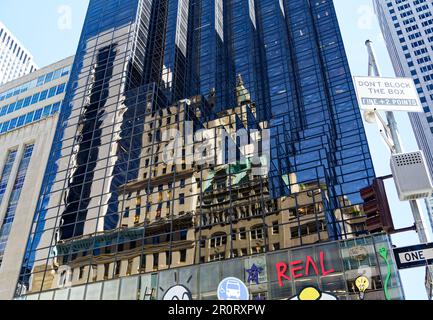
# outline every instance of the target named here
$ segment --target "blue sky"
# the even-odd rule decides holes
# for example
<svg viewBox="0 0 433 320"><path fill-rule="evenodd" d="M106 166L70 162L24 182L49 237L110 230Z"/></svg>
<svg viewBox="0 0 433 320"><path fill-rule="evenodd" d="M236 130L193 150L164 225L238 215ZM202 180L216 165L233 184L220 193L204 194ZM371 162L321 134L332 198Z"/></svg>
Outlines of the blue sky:
<svg viewBox="0 0 433 320"><path fill-rule="evenodd" d="M76 50L88 3L88 0L0 0L0 19L32 54L39 67L45 66L74 54Z"/></svg>
<svg viewBox="0 0 433 320"><path fill-rule="evenodd" d="M75 53L86 11L88 0L44 0L40 1L22 0L0 0L0 19L32 53L37 64L42 67L71 55ZM364 43L368 39L373 40L383 76L395 76L373 10L371 0L334 0L352 73L359 76L367 75L367 63L368 59ZM377 175L382 176L390 174L389 161L390 155L375 126L366 124L366 130ZM404 288L407 299L427 299L424 287L424 277L425 273L423 268L404 270L401 274ZM396 229L413 225L412 215L408 203L403 203L398 200L393 182L389 181L386 186ZM401 113L396 115L404 147L407 152L417 150L416 142L407 115ZM393 236L393 243L399 247L418 243L418 236L414 231L403 234ZM420 203L424 212L424 205Z"/></svg>

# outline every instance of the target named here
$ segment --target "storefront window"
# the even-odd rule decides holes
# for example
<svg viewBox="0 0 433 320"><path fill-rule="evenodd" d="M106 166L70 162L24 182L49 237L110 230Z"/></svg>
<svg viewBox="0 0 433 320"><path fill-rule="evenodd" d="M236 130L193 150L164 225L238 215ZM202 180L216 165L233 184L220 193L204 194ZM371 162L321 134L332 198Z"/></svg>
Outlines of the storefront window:
<svg viewBox="0 0 433 320"><path fill-rule="evenodd" d="M39 300L53 300L54 291L50 291L48 292L44 292L40 294Z"/></svg>
<svg viewBox="0 0 433 320"><path fill-rule="evenodd" d="M157 282L154 275L147 274L142 276L141 275L140 286L140 300L152 300L156 298L156 292Z"/></svg>
<svg viewBox="0 0 433 320"><path fill-rule="evenodd" d="M99 300L101 299L102 283L102 282L98 283L90 284L87 286L86 295L86 300Z"/></svg>
<svg viewBox="0 0 433 320"><path fill-rule="evenodd" d="M167 270L169 271L164 271L159 273L158 286L158 291L157 295L159 301L163 298L165 292L172 287L176 285L177 285L178 277L178 271L176 270Z"/></svg>
<svg viewBox="0 0 433 320"><path fill-rule="evenodd" d="M68 300L69 296L69 289L62 289L64 290L59 290L55 292L54 300Z"/></svg>
<svg viewBox="0 0 433 320"><path fill-rule="evenodd" d="M271 282L269 285L269 289L270 295L269 299L278 300L287 299L293 296L294 295L293 291L293 287L292 283L285 283L284 287L280 287L278 282Z"/></svg>
<svg viewBox="0 0 433 320"><path fill-rule="evenodd" d="M259 283L260 284L267 283L268 279L267 275L268 273L266 260L266 256L255 256L245 260L245 274L247 282L251 284L255 282L254 272L251 274L251 268L255 268L258 275L257 279ZM251 276L252 274L252 279L249 278L250 274ZM250 279L252 281L247 281Z"/></svg>
<svg viewBox="0 0 433 320"><path fill-rule="evenodd" d="M112 281L108 281L104 282L103 291L102 300L117 300L118 298L120 283L120 281L119 280L116 280Z"/></svg>
<svg viewBox="0 0 433 320"><path fill-rule="evenodd" d="M389 238L384 235L379 235L374 238L374 245L376 253L376 257L379 265L379 271L381 275L382 284L383 288L383 292L386 300L400 300L404 298L404 295L400 283L401 283L396 265L390 245Z"/></svg>
<svg viewBox="0 0 433 320"><path fill-rule="evenodd" d="M34 294L36 295L30 295L26 296L26 300L39 300L39 294Z"/></svg>
<svg viewBox="0 0 433 320"><path fill-rule="evenodd" d="M319 279L316 277L313 277L309 278L304 278L297 280L295 280L295 293L298 294L305 288L310 287L320 288L319 283Z"/></svg>
<svg viewBox="0 0 433 320"><path fill-rule="evenodd" d="M122 279L121 284L120 296L120 300L137 300L138 284L139 277L127 277Z"/></svg>
<svg viewBox="0 0 433 320"><path fill-rule="evenodd" d="M330 244L319 245L315 247L315 256L317 261L318 260L320 264L320 257L323 253L323 260L325 268L331 268L335 271L332 273L339 273L343 272L344 268L343 264L341 259L340 250L338 243L328 243Z"/></svg>
<svg viewBox="0 0 433 320"><path fill-rule="evenodd" d="M346 286L346 282L344 276L341 274L337 274L335 275L331 275L326 277L322 277L320 280L320 287L323 292L326 292L332 294L341 300L345 300L346 298L346 294L348 291Z"/></svg>
<svg viewBox="0 0 433 320"><path fill-rule="evenodd" d="M227 261L222 264L222 279L226 278L227 277L235 277L245 282L246 284L246 279L244 274L245 272L245 268L244 261L246 260L236 259L238 260Z"/></svg>
<svg viewBox="0 0 433 320"><path fill-rule="evenodd" d="M299 267L304 267L306 262L306 257L309 256L313 258L314 260L316 257L314 247L300 247L302 248L295 249L290 251L290 257L289 261L293 262L293 264L290 269L291 269L295 266L295 262L299 260ZM300 270L299 274L305 274L305 271ZM310 270L313 272L314 274L314 270ZM312 269L314 268L309 268Z"/></svg>
<svg viewBox="0 0 433 320"><path fill-rule="evenodd" d="M221 263L211 263L213 264L208 264L200 266L200 283L201 299L204 299L205 296L211 298L212 296L216 296L216 292L219 282L222 280L220 276L221 272Z"/></svg>
<svg viewBox="0 0 433 320"><path fill-rule="evenodd" d="M268 288L268 283L266 257L264 254L263 256L259 256L251 257L245 260L245 271L246 283L250 291L250 295L252 300L266 300L268 297L267 293L269 289Z"/></svg>
<svg viewBox="0 0 433 320"><path fill-rule="evenodd" d="M193 300L199 299L198 298L199 291L198 286L198 274L199 268L197 267L189 267L187 268L183 268L179 270L179 284L184 286L190 290L192 295Z"/></svg>
<svg viewBox="0 0 433 320"><path fill-rule="evenodd" d="M80 286L78 287L72 287L71 290L69 300L84 300L84 298L85 286Z"/></svg>
<svg viewBox="0 0 433 320"><path fill-rule="evenodd" d="M289 259L289 255L287 251L286 252L274 253L267 255L267 269L269 273L269 276L268 281L274 282L278 282L278 279L276 267L277 264L282 262L284 263L288 263ZM289 286L289 282L285 282L285 286Z"/></svg>

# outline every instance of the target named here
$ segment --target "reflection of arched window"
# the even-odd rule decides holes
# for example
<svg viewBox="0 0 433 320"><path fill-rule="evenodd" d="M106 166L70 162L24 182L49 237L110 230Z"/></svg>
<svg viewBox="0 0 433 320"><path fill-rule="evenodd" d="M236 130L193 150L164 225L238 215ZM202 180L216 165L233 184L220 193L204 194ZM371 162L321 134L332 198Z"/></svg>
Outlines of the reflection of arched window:
<svg viewBox="0 0 433 320"><path fill-rule="evenodd" d="M263 239L264 237L264 227L261 223L260 225L253 226L251 229L251 239L255 240L258 239Z"/></svg>
<svg viewBox="0 0 433 320"><path fill-rule="evenodd" d="M225 245L227 242L227 235L224 233L216 233L214 234L213 234L211 239L210 242L210 246L214 248L217 247Z"/></svg>
<svg viewBox="0 0 433 320"><path fill-rule="evenodd" d="M219 189L224 190L226 187L226 179L225 177L221 177L216 180L217 189Z"/></svg>
<svg viewBox="0 0 433 320"><path fill-rule="evenodd" d="M73 274L71 269L67 266L61 266L58 272L59 272L59 276L58 285L59 288L63 288L70 285L72 282L72 276Z"/></svg>

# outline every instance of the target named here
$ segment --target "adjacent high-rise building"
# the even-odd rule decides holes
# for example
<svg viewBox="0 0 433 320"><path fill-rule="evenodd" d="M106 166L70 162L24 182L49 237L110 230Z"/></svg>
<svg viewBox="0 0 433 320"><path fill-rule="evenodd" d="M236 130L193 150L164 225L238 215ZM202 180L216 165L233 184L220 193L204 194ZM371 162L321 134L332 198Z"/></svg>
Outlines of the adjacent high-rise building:
<svg viewBox="0 0 433 320"><path fill-rule="evenodd" d="M239 1L207 0L91 0L69 80L17 287L17 299L162 299L173 285L183 285L193 299L216 299L219 282L226 277L236 277L248 285L251 299L288 299L313 286L340 299L360 299L354 281L361 276L368 277L371 284L365 294L366 299L401 299L403 295L397 271L393 263L389 238L383 234L371 234L368 230L380 230L380 218L367 216L366 212L376 213L374 200L364 204L365 191L376 179L332 0L261 0ZM240 287L235 281L229 292L236 298Z"/></svg>
<svg viewBox="0 0 433 320"><path fill-rule="evenodd" d="M39 192L44 177L44 173L55 132L62 101L64 97L72 63L74 59L70 57L6 84L0 87L0 96L5 98L0 101L0 250L0 299L12 299L15 293L16 283L21 271L21 265L33 219L33 215L39 198Z"/></svg>
<svg viewBox="0 0 433 320"><path fill-rule="evenodd" d="M396 76L413 78L417 88L425 113L408 113L419 147L424 152L432 177L433 175L433 55L433 2L425 0L373 0L374 6L393 66ZM433 227L433 198L425 202L429 212L430 221Z"/></svg>
<svg viewBox="0 0 433 320"><path fill-rule="evenodd" d="M0 20L0 85L23 76L34 71L39 67L34 63L33 58L29 51L15 38L11 31L8 30L4 24Z"/></svg>

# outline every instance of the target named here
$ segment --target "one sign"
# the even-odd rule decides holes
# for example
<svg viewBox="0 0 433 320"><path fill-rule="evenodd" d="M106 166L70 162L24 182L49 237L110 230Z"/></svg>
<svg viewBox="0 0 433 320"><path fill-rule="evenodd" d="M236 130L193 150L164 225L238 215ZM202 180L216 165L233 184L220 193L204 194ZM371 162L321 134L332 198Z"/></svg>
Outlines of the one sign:
<svg viewBox="0 0 433 320"><path fill-rule="evenodd" d="M219 300L249 300L249 292L246 286L242 281L238 279L233 277L229 277L221 281L218 287L217 295Z"/></svg>
<svg viewBox="0 0 433 320"><path fill-rule="evenodd" d="M386 111L420 112L424 112L416 87L412 78L393 78L371 77L354 77L355 87L359 105L362 110L374 110L374 109Z"/></svg>
<svg viewBox="0 0 433 320"><path fill-rule="evenodd" d="M404 269L422 266L431 265L433 264L433 242L428 244L424 244L407 247L393 249L397 265L399 269Z"/></svg>

